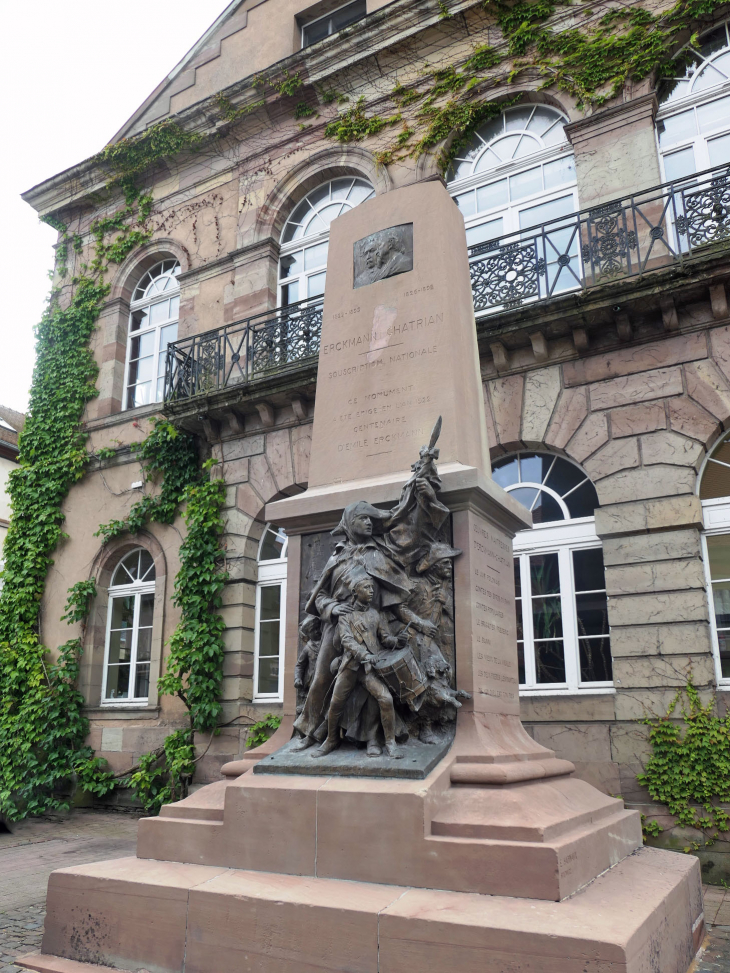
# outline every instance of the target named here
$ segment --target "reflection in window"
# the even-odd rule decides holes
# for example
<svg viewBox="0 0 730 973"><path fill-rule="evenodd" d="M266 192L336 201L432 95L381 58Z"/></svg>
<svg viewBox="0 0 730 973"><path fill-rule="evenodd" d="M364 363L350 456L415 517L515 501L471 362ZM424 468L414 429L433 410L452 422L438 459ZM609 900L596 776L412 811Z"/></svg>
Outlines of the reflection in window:
<svg viewBox="0 0 730 973"><path fill-rule="evenodd" d="M344 177L327 182L311 191L295 208L286 223L282 232L279 266L279 304L283 306L324 294L330 224L332 220L375 195L371 185L363 179L352 177Z"/></svg>
<svg viewBox="0 0 730 973"><path fill-rule="evenodd" d="M287 552L287 537L283 530L268 523L259 544L258 557L258 579L256 595L254 678L253 700L281 701L283 697L283 666Z"/></svg>
<svg viewBox="0 0 730 973"><path fill-rule="evenodd" d="M109 598L102 702L138 702L147 700L149 692L155 585L155 571L152 556L142 548L133 551L124 558L115 570L109 589Z"/></svg>
<svg viewBox="0 0 730 973"><path fill-rule="evenodd" d="M541 105L524 105L507 110L481 127L454 160L447 174L450 190L465 219L468 245L514 243L531 238L530 229L573 214L578 206L574 160L564 130L567 118L555 109ZM577 234L566 226L557 223L547 234L538 256L547 260L547 275L541 277L540 285L548 294L576 286L580 278ZM558 262L561 255L570 259Z"/></svg>
<svg viewBox="0 0 730 973"><path fill-rule="evenodd" d="M179 308L179 287L177 279L180 272L180 264L175 260L164 260L157 264L144 275L137 286L132 299L128 340L125 388L125 408L129 409L160 401L163 397L167 345L177 339Z"/></svg>
<svg viewBox="0 0 730 973"><path fill-rule="evenodd" d="M581 469L563 458L549 454L529 453L519 453L497 461L493 465L492 476L496 483L510 493L532 513L534 524L544 524L559 521L593 516L598 500L595 488L590 480Z"/></svg>
<svg viewBox="0 0 730 973"><path fill-rule="evenodd" d="M324 38L365 17L367 12L366 7L366 0L353 0L328 14L309 22L302 26L302 47L306 47Z"/></svg>
<svg viewBox="0 0 730 973"><path fill-rule="evenodd" d="M699 481L699 495L702 501L704 525L706 532L703 542L706 582L717 679L722 684L730 685L730 433L725 433L709 454Z"/></svg>
<svg viewBox="0 0 730 973"><path fill-rule="evenodd" d="M534 528L518 532L514 542L514 574L515 578L519 679L522 691L533 693L548 690L577 691L584 689L608 688L612 687L612 667L602 549L594 528L593 515L598 503L595 487L582 470L568 460L545 453L525 452L502 458L493 465L493 480L533 513Z"/></svg>
<svg viewBox="0 0 730 973"><path fill-rule="evenodd" d="M719 167L730 163L730 37L727 24L723 24L702 35L697 46L687 46L675 60L677 74L663 83L660 90L661 105L657 120L657 131L665 179L669 181L679 179L712 167Z"/></svg>

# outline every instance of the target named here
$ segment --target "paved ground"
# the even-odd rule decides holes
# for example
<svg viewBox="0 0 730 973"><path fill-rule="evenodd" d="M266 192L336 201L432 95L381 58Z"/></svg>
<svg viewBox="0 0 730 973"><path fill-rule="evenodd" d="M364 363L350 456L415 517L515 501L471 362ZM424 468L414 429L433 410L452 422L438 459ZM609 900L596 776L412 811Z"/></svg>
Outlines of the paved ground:
<svg viewBox="0 0 730 973"><path fill-rule="evenodd" d="M46 888L49 874L54 869L106 859L135 855L137 818L130 814L78 810L69 815L30 820L13 825L13 834L0 833L0 973L20 973L20 968L13 964L14 958L39 948L43 930Z"/></svg>
<svg viewBox="0 0 730 973"><path fill-rule="evenodd" d="M38 949L42 938L47 880L51 871L57 868L111 858L129 856L135 853L137 818L130 814L78 810L67 816L22 822L14 827L14 834L0 834L0 973L23 973L14 963L15 957ZM704 910L709 933L703 952L692 968L691 973L730 973L730 889L713 886L704 886Z"/></svg>

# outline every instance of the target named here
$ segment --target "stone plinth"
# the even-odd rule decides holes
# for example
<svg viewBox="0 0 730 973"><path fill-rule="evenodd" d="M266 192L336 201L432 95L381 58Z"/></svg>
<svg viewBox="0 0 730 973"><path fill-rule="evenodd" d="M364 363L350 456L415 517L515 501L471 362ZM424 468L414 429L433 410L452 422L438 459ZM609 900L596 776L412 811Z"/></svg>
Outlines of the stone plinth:
<svg viewBox="0 0 730 973"><path fill-rule="evenodd" d="M695 859L645 848L595 880L588 888L562 902L489 896L259 872L125 859L59 870L51 876L43 952L15 962L38 973L94 973L98 968L61 957L103 958L117 970L148 970L154 973L294 973L344 970L357 973L442 973L445 969L470 973L588 973L686 973L704 934L699 866Z"/></svg>

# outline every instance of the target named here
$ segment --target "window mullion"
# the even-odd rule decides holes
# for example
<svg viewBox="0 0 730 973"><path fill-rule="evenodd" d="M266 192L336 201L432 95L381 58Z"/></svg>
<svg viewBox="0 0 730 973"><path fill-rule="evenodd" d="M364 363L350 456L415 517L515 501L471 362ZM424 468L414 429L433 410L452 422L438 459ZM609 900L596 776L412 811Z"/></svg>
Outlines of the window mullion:
<svg viewBox="0 0 730 973"><path fill-rule="evenodd" d="M560 584L561 606L563 617L563 640L566 675L566 681L569 688L578 689L580 671L578 654L577 617L575 597L575 589L572 566L572 556L570 548L564 547L558 550Z"/></svg>
<svg viewBox="0 0 730 973"><path fill-rule="evenodd" d="M534 652L534 636L532 606L532 595L530 575L530 565L529 554L519 555L522 598L523 628L524 644L525 679L526 688L536 688L536 670Z"/></svg>
<svg viewBox="0 0 730 973"><path fill-rule="evenodd" d="M715 670L716 683L720 685L723 681L720 659L719 642L716 620L710 562L706 534L701 533L701 546L704 572L705 576L712 646L713 662Z"/></svg>
<svg viewBox="0 0 730 973"><path fill-rule="evenodd" d="M132 640L130 656L130 668L129 699L136 699L136 669L137 647L139 631L139 618L141 602L141 596L139 592L135 590L134 595L135 602L134 606L133 621Z"/></svg>
<svg viewBox="0 0 730 973"><path fill-rule="evenodd" d="M103 667L102 696L102 701L108 698L109 655L112 614L114 597L109 597L108 601L106 626L105 649Z"/></svg>
<svg viewBox="0 0 730 973"><path fill-rule="evenodd" d="M284 683L285 634L285 613L286 591L286 580L282 579L280 583L279 624L279 668L278 691L278 698L283 701Z"/></svg>

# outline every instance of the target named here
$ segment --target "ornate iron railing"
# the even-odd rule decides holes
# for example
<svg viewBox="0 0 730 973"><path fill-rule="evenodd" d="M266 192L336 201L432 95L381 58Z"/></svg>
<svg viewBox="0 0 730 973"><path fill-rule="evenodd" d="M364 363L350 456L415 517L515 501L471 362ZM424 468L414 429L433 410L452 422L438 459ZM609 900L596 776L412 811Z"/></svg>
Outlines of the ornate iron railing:
<svg viewBox="0 0 730 973"><path fill-rule="evenodd" d="M167 349L164 398L166 402L251 381L291 365L318 356L321 331L323 298L316 298L275 309L220 328L171 343Z"/></svg>
<svg viewBox="0 0 730 973"><path fill-rule="evenodd" d="M529 302L548 299L568 291L585 289L617 279L639 275L679 262L713 245L730 241L730 167L725 166L700 173L590 208L471 247L469 253L475 310L478 315L514 308Z"/></svg>
<svg viewBox="0 0 730 973"><path fill-rule="evenodd" d="M475 311L479 317L619 279L643 274L681 261L719 243L730 243L730 165L661 185L469 248L469 257ZM278 308L215 330L180 340L168 346L165 382L165 402L250 381L314 357L319 353L323 302L322 297Z"/></svg>

